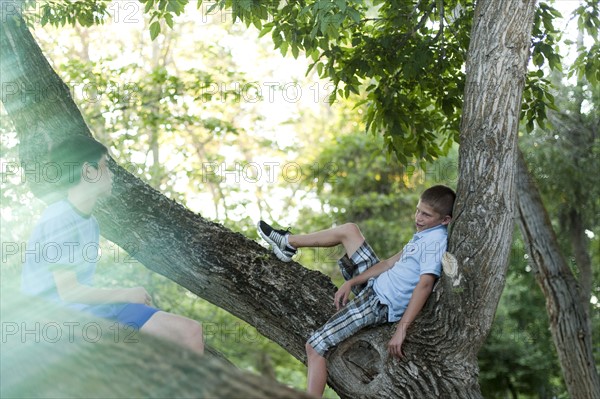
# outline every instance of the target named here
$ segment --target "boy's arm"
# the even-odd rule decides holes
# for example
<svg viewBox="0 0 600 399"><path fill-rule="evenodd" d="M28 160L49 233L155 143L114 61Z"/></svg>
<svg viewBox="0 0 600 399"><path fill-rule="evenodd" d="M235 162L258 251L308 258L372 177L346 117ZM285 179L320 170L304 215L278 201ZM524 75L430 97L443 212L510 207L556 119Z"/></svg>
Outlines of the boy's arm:
<svg viewBox="0 0 600 399"><path fill-rule="evenodd" d="M404 356L402 350L402 346L408 328L423 307L432 291L436 278L436 276L432 274L423 274L414 290L406 310L397 326L396 332L388 343L388 350L391 355L399 358Z"/></svg>
<svg viewBox="0 0 600 399"><path fill-rule="evenodd" d="M151 304L151 297L143 287L116 289L101 289L82 284L77 279L75 271L64 269L56 269L53 273L58 294L63 301L87 304L130 303Z"/></svg>
<svg viewBox="0 0 600 399"><path fill-rule="evenodd" d="M402 254L402 250L390 258L379 262L366 270L362 273L347 281L339 288L334 297L334 304L337 310L346 305L352 287L354 286L363 284L371 278L376 277L393 267L400 258Z"/></svg>

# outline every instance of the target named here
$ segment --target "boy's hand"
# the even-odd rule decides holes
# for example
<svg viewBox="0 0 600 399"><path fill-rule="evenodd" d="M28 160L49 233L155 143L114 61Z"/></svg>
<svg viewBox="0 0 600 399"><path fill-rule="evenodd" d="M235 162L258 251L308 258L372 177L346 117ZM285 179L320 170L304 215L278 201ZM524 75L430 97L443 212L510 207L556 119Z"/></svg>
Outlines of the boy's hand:
<svg viewBox="0 0 600 399"><path fill-rule="evenodd" d="M349 296L351 292L352 284L348 281L346 281L338 290L334 296L334 306L335 304L337 311L341 310L339 309L345 306L348 300Z"/></svg>
<svg viewBox="0 0 600 399"><path fill-rule="evenodd" d="M145 288L141 287L131 288L127 289L126 296L127 299L126 302L131 303L136 303L148 305L152 305L152 299L148 292L147 292Z"/></svg>
<svg viewBox="0 0 600 399"><path fill-rule="evenodd" d="M404 340L406 336L406 329L400 326L399 325L395 333L392 337L388 344L388 352L393 356L397 358L403 358L404 356L402 349L402 345Z"/></svg>

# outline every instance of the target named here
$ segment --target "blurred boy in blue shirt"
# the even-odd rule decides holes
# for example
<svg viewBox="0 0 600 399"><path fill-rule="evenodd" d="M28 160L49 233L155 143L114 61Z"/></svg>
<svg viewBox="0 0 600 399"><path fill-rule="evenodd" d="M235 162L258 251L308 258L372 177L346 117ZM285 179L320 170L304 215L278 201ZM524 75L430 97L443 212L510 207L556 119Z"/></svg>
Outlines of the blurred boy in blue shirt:
<svg viewBox="0 0 600 399"><path fill-rule="evenodd" d="M149 293L142 287L115 289L95 288L93 280L97 262L100 258L99 235L99 226L92 212L99 198L108 196L112 194L113 175L108 166L107 148L91 138L83 136L75 136L64 141L51 151L51 162L61 172L56 187L64 193L64 198L48 206L37 223L29 240L22 275L22 292L74 309L90 313L180 344L199 354L205 352L201 324L190 319L154 308Z"/></svg>

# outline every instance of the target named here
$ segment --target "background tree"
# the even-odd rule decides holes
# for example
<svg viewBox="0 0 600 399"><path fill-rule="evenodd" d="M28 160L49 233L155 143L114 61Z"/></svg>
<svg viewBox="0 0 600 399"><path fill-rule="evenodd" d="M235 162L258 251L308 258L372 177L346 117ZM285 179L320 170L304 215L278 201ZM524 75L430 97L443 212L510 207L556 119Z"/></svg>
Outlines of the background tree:
<svg viewBox="0 0 600 399"><path fill-rule="evenodd" d="M518 165L518 183L520 190L518 201L520 219L519 226L530 255L535 277L545 295L552 335L556 347L567 386L588 387L589 390L599 380L592 351L592 334L582 334L581 331L591 331L590 302L592 272L586 236L595 234L585 226L594 226L594 216L584 221L582 215L584 211L579 211L573 203L565 207L569 227L565 229L576 235L566 246L558 240L534 180L528 172L525 159L521 154ZM587 159L592 166L598 162L576 143L586 134L590 139L587 143L593 150L598 144L593 127L585 126L586 118L578 111L570 118L567 106L567 112L553 118L571 121L570 129L555 123L554 139L561 139L572 142L567 147L575 148L581 159ZM576 194L572 199L584 208L589 207L594 208L597 200L586 198L576 186L598 178L577 173L572 175L575 185L566 184L563 190L568 195ZM561 173L561 167L553 167L545 170L543 174ZM573 253L574 265L570 265L562 251L566 254ZM565 220L565 213L558 212L560 222ZM582 347L589 347L590 351L584 351ZM558 310L570 308L570 312ZM541 180L543 185L545 175ZM594 306L597 315L598 308ZM572 150L567 152L573 154Z"/></svg>

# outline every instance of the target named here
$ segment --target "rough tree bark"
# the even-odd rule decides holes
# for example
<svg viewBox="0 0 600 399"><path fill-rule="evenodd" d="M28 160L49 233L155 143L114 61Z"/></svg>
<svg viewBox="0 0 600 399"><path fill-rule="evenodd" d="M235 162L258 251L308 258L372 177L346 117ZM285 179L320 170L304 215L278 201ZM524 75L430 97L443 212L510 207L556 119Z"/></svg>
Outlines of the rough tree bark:
<svg viewBox="0 0 600 399"><path fill-rule="evenodd" d="M543 204L538 189L528 171L524 156L520 154L517 165L518 223L529 254L535 277L546 298L546 308L551 324L550 328L567 388L572 399L600 398L600 380L594 361L591 338L591 329L587 313L584 308L587 304L581 300L581 287L566 262Z"/></svg>
<svg viewBox="0 0 600 399"><path fill-rule="evenodd" d="M330 368L329 384L343 397L405 397L480 398L476 354L489 331L503 285L512 233L516 136L535 4L533 0L481 0L477 5L467 66L467 82L461 134L460 173L456 218L452 228L450 250L455 253L459 266L442 279L426 308L411 328L405 347L407 358L400 361L387 357L386 346L394 327L390 325L366 330L344 343L329 356ZM209 222L160 194L113 162L110 166L116 173L114 196L100 205L97 214L103 235L131 252L145 266L164 275L198 295L244 319L296 357L304 361L304 343L309 334L333 313L331 299L335 289L330 280L320 273L308 270L295 263L283 265L257 244L219 225ZM17 15L2 24L1 41L2 101L18 132L21 158L33 189L39 195L43 194L43 179L34 180L36 168L43 175L43 162L49 147L68 135L90 133L70 95L67 87L53 71L21 19Z"/></svg>

